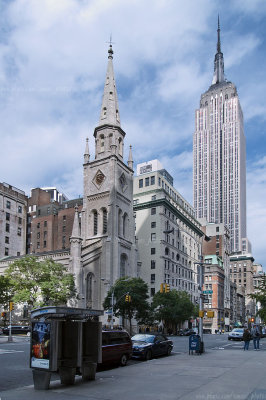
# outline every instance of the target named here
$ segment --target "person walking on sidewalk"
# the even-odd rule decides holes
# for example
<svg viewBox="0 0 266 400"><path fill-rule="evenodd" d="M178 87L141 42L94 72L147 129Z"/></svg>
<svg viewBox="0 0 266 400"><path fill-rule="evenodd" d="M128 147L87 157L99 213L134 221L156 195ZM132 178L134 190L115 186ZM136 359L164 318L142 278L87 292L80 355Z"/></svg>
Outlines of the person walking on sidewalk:
<svg viewBox="0 0 266 400"><path fill-rule="evenodd" d="M254 325L251 331L251 333L253 340L254 350L259 350L260 338L260 333L259 326L255 325Z"/></svg>
<svg viewBox="0 0 266 400"><path fill-rule="evenodd" d="M249 344L251 339L251 335L248 329L245 329L243 334L244 348L243 347L244 351L249 349Z"/></svg>

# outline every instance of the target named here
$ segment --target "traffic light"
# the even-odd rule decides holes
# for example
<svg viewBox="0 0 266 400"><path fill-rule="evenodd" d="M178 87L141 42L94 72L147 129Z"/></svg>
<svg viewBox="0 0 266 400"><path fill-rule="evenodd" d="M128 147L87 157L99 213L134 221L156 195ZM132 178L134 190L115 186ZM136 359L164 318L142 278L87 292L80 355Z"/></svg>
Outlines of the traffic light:
<svg viewBox="0 0 266 400"><path fill-rule="evenodd" d="M125 298L126 303L127 302L131 302L131 296L127 294Z"/></svg>
<svg viewBox="0 0 266 400"><path fill-rule="evenodd" d="M1 317L5 319L6 317L6 312L1 312Z"/></svg>
<svg viewBox="0 0 266 400"><path fill-rule="evenodd" d="M251 319L252 324L253 323L254 323L255 320L253 316Z"/></svg>
<svg viewBox="0 0 266 400"><path fill-rule="evenodd" d="M207 311L207 318L214 318L214 311Z"/></svg>
<svg viewBox="0 0 266 400"><path fill-rule="evenodd" d="M165 291L166 293L170 292L170 285L169 284L165 284Z"/></svg>
<svg viewBox="0 0 266 400"><path fill-rule="evenodd" d="M10 300L9 305L9 309L10 311L14 310L14 302L11 302Z"/></svg>
<svg viewBox="0 0 266 400"><path fill-rule="evenodd" d="M160 286L160 293L163 293L164 291L164 283L161 283Z"/></svg>

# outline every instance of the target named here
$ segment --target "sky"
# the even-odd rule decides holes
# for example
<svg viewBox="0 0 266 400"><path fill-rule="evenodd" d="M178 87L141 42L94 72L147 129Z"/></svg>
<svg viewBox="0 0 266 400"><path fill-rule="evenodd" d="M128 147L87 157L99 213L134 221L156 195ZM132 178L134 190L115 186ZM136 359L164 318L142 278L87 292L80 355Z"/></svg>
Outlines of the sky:
<svg viewBox="0 0 266 400"><path fill-rule="evenodd" d="M192 142L195 124L195 110L199 107L200 95L211 86L217 37L217 17L219 13L221 29L221 45L224 58L226 78L236 84L244 116L244 125L247 147L247 235L251 242L255 261L266 267L266 129L266 78L265 74L266 56L266 1L260 0L154 0L0 0L0 180L23 190L28 196L32 187L56 186L70 198L82 197L82 164L86 140L88 136L92 158L94 153L94 128L98 125L107 63L108 42L112 36L114 55L113 59L122 129L126 132L124 157L126 162L130 143L133 148L134 164L158 158L174 178L174 187L192 204Z"/></svg>

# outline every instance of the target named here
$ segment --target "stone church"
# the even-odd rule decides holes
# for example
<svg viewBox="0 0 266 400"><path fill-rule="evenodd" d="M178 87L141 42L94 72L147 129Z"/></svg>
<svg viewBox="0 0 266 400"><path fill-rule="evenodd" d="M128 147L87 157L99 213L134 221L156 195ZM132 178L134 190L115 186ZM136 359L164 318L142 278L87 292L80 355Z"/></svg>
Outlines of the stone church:
<svg viewBox="0 0 266 400"><path fill-rule="evenodd" d="M113 51L111 44L108 53L108 64L99 123L94 131L95 145L95 159L91 160L87 138L83 164L84 180L83 208L80 216L76 208L72 235L70 239L70 260L69 264L70 270L75 275L80 307L86 307L96 309L102 308L102 304L108 290L120 276L137 276L137 262L134 229L133 202L133 160L130 146L127 166L124 161L124 145L125 133L121 127L116 86L113 67Z"/></svg>
<svg viewBox="0 0 266 400"><path fill-rule="evenodd" d="M95 309L102 309L102 305L108 291L118 278L125 276L137 276L137 251L135 243L135 228L133 212L133 159L130 145L127 165L124 161L124 145L125 133L121 127L116 86L113 67L113 50L111 44L108 51L108 64L99 123L94 131L95 145L95 159L91 159L89 149L89 142L87 138L83 164L84 180L83 207L81 211L76 206L72 234L70 238L70 249L34 254L41 259L50 258L67 266L75 277L78 296L77 307L83 307ZM4 272L5 268L18 257L9 257L0 261L0 273Z"/></svg>

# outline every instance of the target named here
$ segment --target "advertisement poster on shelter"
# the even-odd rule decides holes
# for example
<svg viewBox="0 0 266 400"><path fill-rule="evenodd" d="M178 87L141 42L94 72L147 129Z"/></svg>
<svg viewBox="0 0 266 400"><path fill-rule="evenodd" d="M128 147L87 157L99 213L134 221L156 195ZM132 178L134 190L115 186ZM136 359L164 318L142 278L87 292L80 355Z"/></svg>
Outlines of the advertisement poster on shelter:
<svg viewBox="0 0 266 400"><path fill-rule="evenodd" d="M44 322L32 322L32 330L31 353L31 367L49 369L50 365L50 334L51 324Z"/></svg>

